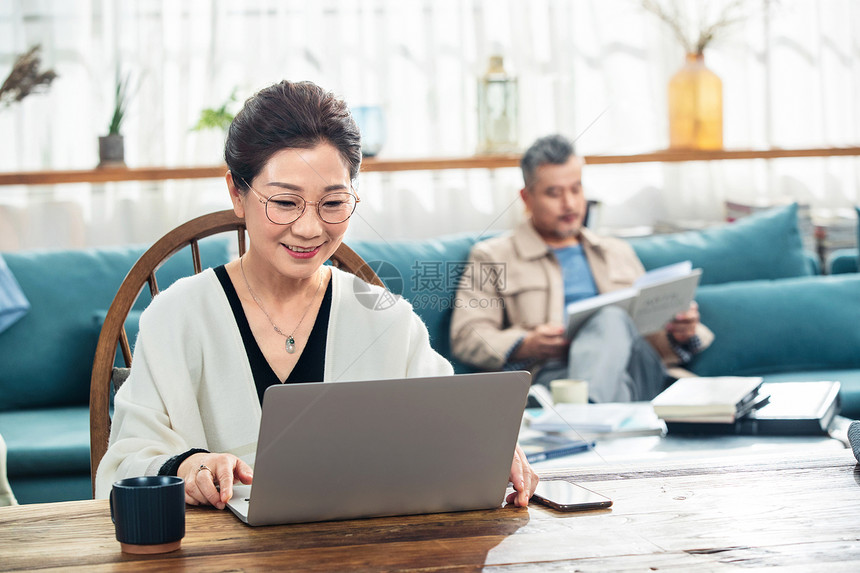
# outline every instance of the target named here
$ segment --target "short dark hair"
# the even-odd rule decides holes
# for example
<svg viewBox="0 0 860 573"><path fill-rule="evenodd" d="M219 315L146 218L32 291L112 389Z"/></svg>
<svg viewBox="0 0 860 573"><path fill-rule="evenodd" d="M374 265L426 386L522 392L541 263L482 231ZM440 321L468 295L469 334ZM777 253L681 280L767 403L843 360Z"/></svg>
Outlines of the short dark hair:
<svg viewBox="0 0 860 573"><path fill-rule="evenodd" d="M529 147L523 155L520 162L525 186L529 187L534 181L537 168L545 164L563 165L576 153L572 142L560 134L554 134L539 138Z"/></svg>
<svg viewBox="0 0 860 573"><path fill-rule="evenodd" d="M247 186L261 171L268 160L277 152L286 148L310 149L322 143L328 143L335 147L348 167L351 182L356 182L362 158L359 130L345 102L311 82L290 82L285 80L261 90L248 99L233 120L227 134L225 146L225 161L232 174L235 183L240 190L247 191Z"/></svg>

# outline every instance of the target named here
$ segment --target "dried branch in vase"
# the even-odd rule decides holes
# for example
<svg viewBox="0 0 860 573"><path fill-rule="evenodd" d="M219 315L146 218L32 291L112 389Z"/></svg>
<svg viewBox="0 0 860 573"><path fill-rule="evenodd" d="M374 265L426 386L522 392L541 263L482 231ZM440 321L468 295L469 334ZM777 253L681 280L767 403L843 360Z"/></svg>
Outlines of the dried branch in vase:
<svg viewBox="0 0 860 573"><path fill-rule="evenodd" d="M695 4L699 11L698 23L694 25L688 17L689 10L682 9L677 0L662 1L658 0L641 0L642 7L666 24L687 53L701 55L707 46L733 26L744 20L747 16L741 9L744 5L743 0L724 1L722 9L714 19L709 21L709 9L712 3L704 2L696 2Z"/></svg>
<svg viewBox="0 0 860 573"><path fill-rule="evenodd" d="M15 102L19 102L32 93L45 92L57 75L53 70L39 71L41 64L40 45L36 45L27 52L17 58L9 75L0 87L0 102L5 108Z"/></svg>

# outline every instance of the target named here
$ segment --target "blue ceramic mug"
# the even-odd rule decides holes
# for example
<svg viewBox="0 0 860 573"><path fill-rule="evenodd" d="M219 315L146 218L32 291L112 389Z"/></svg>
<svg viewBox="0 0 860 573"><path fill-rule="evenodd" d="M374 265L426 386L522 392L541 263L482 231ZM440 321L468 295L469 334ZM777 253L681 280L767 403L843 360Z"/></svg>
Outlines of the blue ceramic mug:
<svg viewBox="0 0 860 573"><path fill-rule="evenodd" d="M185 484L182 478L175 476L144 476L123 479L114 483L110 497L111 518L115 525L116 537L120 544L123 552L140 554L163 553L180 549L181 540L185 534Z"/></svg>

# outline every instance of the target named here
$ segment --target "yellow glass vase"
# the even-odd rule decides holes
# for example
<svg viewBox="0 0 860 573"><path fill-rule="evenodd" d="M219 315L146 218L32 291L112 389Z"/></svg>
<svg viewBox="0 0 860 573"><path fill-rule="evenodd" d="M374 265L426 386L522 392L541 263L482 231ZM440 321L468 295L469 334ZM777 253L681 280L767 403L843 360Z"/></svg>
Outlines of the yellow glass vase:
<svg viewBox="0 0 860 573"><path fill-rule="evenodd" d="M703 54L688 54L684 66L671 78L668 89L670 140L670 149L695 149L699 150L722 149L722 82L719 77L705 66Z"/></svg>

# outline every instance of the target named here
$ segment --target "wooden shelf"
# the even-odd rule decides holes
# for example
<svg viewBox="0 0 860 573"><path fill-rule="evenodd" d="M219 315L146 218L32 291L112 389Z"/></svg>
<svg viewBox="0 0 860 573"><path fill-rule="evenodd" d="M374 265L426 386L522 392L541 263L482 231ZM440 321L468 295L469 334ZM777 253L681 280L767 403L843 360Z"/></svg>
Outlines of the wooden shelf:
<svg viewBox="0 0 860 573"><path fill-rule="evenodd" d="M795 149L737 150L715 150L707 151L667 150L637 155L595 156L586 156L586 162L590 164L610 164L656 162L679 162L725 160L794 158L811 157L860 156L860 147L853 147L842 147Z"/></svg>
<svg viewBox="0 0 860 573"><path fill-rule="evenodd" d="M210 166L208 167L156 167L134 168L99 168L88 170L72 170L38 171L11 173L0 173L0 185L44 185L66 183L101 183L123 181L153 181L178 179L221 178L226 172L226 166Z"/></svg>
<svg viewBox="0 0 860 573"><path fill-rule="evenodd" d="M100 183L124 181L153 181L179 179L222 178L227 170L225 164L216 166L182 167L100 168L85 170L67 170L0 173L0 185L45 185L67 183ZM845 156L860 156L860 147L834 147L828 148L791 149L690 151L667 150L635 155L602 155L586 156L586 162L591 165L657 162L680 162L749 159L762 159ZM362 172L387 172L425 170L468 169L493 169L519 166L520 154L502 154L498 155L479 155L468 157L395 159L366 158L362 165Z"/></svg>

